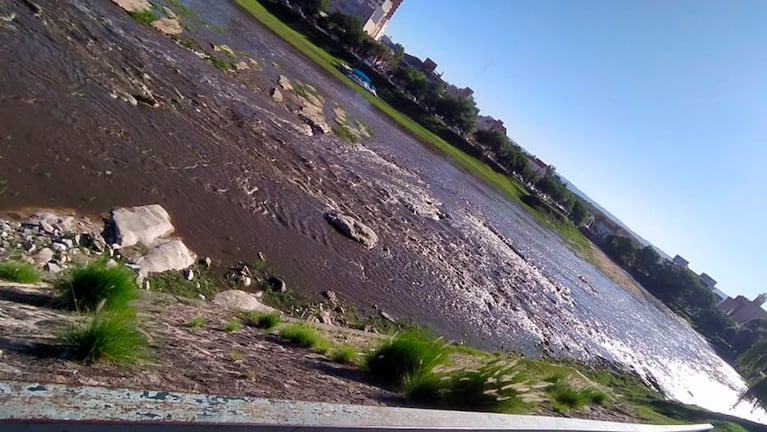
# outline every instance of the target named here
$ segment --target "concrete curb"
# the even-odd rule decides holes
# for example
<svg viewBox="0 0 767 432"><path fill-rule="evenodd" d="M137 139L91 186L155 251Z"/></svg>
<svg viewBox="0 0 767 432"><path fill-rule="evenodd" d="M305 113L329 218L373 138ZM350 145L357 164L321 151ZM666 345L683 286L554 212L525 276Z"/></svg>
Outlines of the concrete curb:
<svg viewBox="0 0 767 432"><path fill-rule="evenodd" d="M712 425L667 426L631 424L564 418L513 415L352 405L221 396L157 391L142 391L96 387L2 381L0 385L0 428L4 431L122 431L130 427L145 431L209 431L216 430L239 431L345 431L349 432L453 430L458 431L558 431L585 432L685 432L712 430Z"/></svg>

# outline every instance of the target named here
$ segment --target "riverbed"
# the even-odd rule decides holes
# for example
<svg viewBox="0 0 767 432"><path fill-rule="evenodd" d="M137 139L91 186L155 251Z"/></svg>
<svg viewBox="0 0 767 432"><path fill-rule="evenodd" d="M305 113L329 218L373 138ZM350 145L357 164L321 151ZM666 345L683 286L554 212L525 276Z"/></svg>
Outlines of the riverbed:
<svg viewBox="0 0 767 432"><path fill-rule="evenodd" d="M331 288L344 300L365 308L375 304L395 317L427 324L451 339L468 341L481 347L611 359L654 378L671 398L767 423L767 414L742 405L733 407L744 383L687 324L646 293L628 293L564 246L556 234L540 227L524 210L403 132L358 94L332 78L230 2L182 1L197 13L181 18L186 27L184 35L203 48L224 44L254 60L247 71L222 72L185 47L138 23L108 0L41 1L39 14L20 1L0 2L0 16L16 15L0 27L0 192L0 210L39 207L69 208L91 216L117 206L159 203L169 210L179 233L193 250L221 261L253 260L262 251L270 268L296 290L311 295ZM294 113L268 97L280 74L315 87L329 105L337 104L372 130L374 136L354 145L331 134L307 136ZM370 250L342 236L326 223L322 214L331 208L351 215L373 228L381 240ZM148 92L157 103L156 107L130 101Z"/></svg>

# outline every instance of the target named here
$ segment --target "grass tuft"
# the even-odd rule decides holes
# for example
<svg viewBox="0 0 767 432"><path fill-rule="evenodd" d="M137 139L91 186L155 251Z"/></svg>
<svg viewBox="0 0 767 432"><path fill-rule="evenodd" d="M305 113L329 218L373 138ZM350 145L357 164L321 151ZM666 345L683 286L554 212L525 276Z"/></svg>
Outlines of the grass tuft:
<svg viewBox="0 0 767 432"><path fill-rule="evenodd" d="M358 353L355 347L347 345L337 346L332 352L331 355L331 360L337 363L353 365L357 364L358 360Z"/></svg>
<svg viewBox="0 0 767 432"><path fill-rule="evenodd" d="M145 10L143 11L137 11L129 12L130 16L136 21L144 25L150 25L159 19L159 17L154 11L150 10Z"/></svg>
<svg viewBox="0 0 767 432"><path fill-rule="evenodd" d="M246 324L248 325L267 330L276 327L280 322L280 316L279 312L241 311L241 315L245 320Z"/></svg>
<svg viewBox="0 0 767 432"><path fill-rule="evenodd" d="M87 323L69 326L60 337L60 341L74 359L83 361L89 364L99 361L106 361L121 365L132 364L144 359L146 351L146 342L137 329L135 322L130 314L122 313L99 312L90 317Z"/></svg>
<svg viewBox="0 0 767 432"><path fill-rule="evenodd" d="M212 298L218 290L214 281L202 275L201 275L190 281L179 271L172 270L153 274L147 278L152 291L162 292L189 298L196 298L201 294L207 298Z"/></svg>
<svg viewBox="0 0 767 432"><path fill-rule="evenodd" d="M331 128L334 133L340 138L351 143L358 143L358 138L347 126L343 125L336 125Z"/></svg>
<svg viewBox="0 0 767 432"><path fill-rule="evenodd" d="M216 57L217 56L210 55L208 59L207 59L213 66L222 71L225 72L229 71L230 67L229 63Z"/></svg>
<svg viewBox="0 0 767 432"><path fill-rule="evenodd" d="M327 341L319 334L315 328L305 324L291 324L282 328L279 333L280 337L296 344L302 347L309 348L318 351L323 352L327 351L329 345Z"/></svg>
<svg viewBox="0 0 767 432"><path fill-rule="evenodd" d="M555 410L562 412L583 407L592 404L601 404L606 400L606 395L601 391L591 388L577 390L567 383L561 375L555 375L545 379L545 381L553 383L545 388L545 392Z"/></svg>
<svg viewBox="0 0 767 432"><path fill-rule="evenodd" d="M194 330L201 329L205 324L205 319L202 317L195 317L191 318L188 325Z"/></svg>
<svg viewBox="0 0 767 432"><path fill-rule="evenodd" d="M234 319L226 322L224 326L225 331L230 332L235 332L241 329L242 325L242 323L238 320Z"/></svg>
<svg viewBox="0 0 767 432"><path fill-rule="evenodd" d="M26 262L14 261L8 261L0 263L0 279L20 283L35 283L40 281L40 275L34 266Z"/></svg>
<svg viewBox="0 0 767 432"><path fill-rule="evenodd" d="M409 330L384 343L368 356L366 360L366 366L369 372L376 378L388 383L397 385L402 383L404 376L417 376L422 373L429 372L437 365L446 360L447 348L443 342L425 333L414 330Z"/></svg>
<svg viewBox="0 0 767 432"><path fill-rule="evenodd" d="M103 309L107 311L124 310L128 308L128 303L138 297L138 290L132 270L120 265L109 267L104 259L93 261L84 266L75 267L56 283L56 289L59 295L59 301L66 307L73 310L94 312L103 302Z"/></svg>

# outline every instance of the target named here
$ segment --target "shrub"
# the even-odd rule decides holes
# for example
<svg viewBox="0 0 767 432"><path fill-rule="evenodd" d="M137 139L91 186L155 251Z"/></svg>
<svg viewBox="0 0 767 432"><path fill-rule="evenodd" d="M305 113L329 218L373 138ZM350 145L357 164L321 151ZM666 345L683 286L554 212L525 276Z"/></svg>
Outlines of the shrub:
<svg viewBox="0 0 767 432"><path fill-rule="evenodd" d="M545 388L545 392L555 410L562 412L573 409L577 409L590 404L602 404L606 398L606 395L600 391L592 388L577 390L567 383L561 375L554 375L544 380L553 383Z"/></svg>
<svg viewBox="0 0 767 432"><path fill-rule="evenodd" d="M408 375L416 376L424 372L429 372L437 365L443 362L446 358L447 348L445 344L429 335L418 331L412 330L401 334L384 343L366 358L366 367L373 376L385 382L393 384L401 384L404 377Z"/></svg>
<svg viewBox="0 0 767 432"><path fill-rule="evenodd" d="M357 350L352 346L346 345L342 345L344 346L339 346L334 349L331 355L331 360L334 362L344 364L356 364L357 360L358 354Z"/></svg>
<svg viewBox="0 0 767 432"><path fill-rule="evenodd" d="M128 303L138 297L138 290L133 273L125 267L120 265L110 268L105 260L98 260L83 266L75 267L56 283L56 289L59 294L59 300L66 308L82 311L94 311L103 301L103 309L107 311L123 310L128 308Z"/></svg>
<svg viewBox="0 0 767 432"><path fill-rule="evenodd" d="M415 374L408 374L403 377L402 382L402 390L407 398L415 402L430 404L438 404L442 400L445 383L440 376L432 372L427 372L423 371Z"/></svg>
<svg viewBox="0 0 767 432"><path fill-rule="evenodd" d="M230 320L226 322L224 327L227 332L234 332L238 330L242 327L242 323L238 320Z"/></svg>
<svg viewBox="0 0 767 432"><path fill-rule="evenodd" d="M8 261L0 263L0 279L20 283L35 283L40 281L40 277L38 272L34 266L26 262L14 261Z"/></svg>
<svg viewBox="0 0 767 432"><path fill-rule="evenodd" d="M205 324L205 319L201 317L194 317L190 319L189 323L189 327L196 330L202 328Z"/></svg>
<svg viewBox="0 0 767 432"><path fill-rule="evenodd" d="M303 347L323 352L327 350L328 346L328 342L312 327L304 324L290 324L281 329L280 333L280 337Z"/></svg>
<svg viewBox="0 0 767 432"><path fill-rule="evenodd" d="M525 405L512 385L518 376L512 369L514 365L509 365L502 359L497 359L489 362L476 370L461 370L448 374L441 374L428 371L424 371L411 375L406 375L403 380L403 390L406 396L413 401L438 405L451 409L505 412L517 412Z"/></svg>
<svg viewBox="0 0 767 432"><path fill-rule="evenodd" d="M143 359L146 352L146 342L137 329L135 322L130 314L120 313L100 312L93 315L86 324L73 325L64 330L60 337L61 344L68 350L72 358L90 363L102 360L111 362L120 365L134 363Z"/></svg>
<svg viewBox="0 0 767 432"><path fill-rule="evenodd" d="M277 326L280 321L280 316L279 312L242 311L241 313L247 324L262 329L271 329Z"/></svg>

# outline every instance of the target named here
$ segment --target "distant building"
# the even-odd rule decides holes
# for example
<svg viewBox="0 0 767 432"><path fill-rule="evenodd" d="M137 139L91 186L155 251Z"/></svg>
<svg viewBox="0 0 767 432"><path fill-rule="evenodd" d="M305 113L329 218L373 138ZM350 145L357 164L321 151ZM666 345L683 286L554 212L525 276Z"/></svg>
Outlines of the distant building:
<svg viewBox="0 0 767 432"><path fill-rule="evenodd" d="M729 298L729 296L719 289L715 287L714 287L712 291L717 298L718 302L717 303L721 305L721 304Z"/></svg>
<svg viewBox="0 0 767 432"><path fill-rule="evenodd" d="M363 25L363 30L374 39L378 39L383 33L383 31L396 10L401 4L403 0L329 0L329 6L331 11L338 11L342 13L359 17Z"/></svg>
<svg viewBox="0 0 767 432"><path fill-rule="evenodd" d="M734 299L728 298L718 305L721 311L732 318L736 322L742 325L757 319L767 319L767 312L761 307L767 299L767 294L763 293L756 297L753 301L749 301L746 297L739 295Z"/></svg>
<svg viewBox="0 0 767 432"><path fill-rule="evenodd" d="M710 290L714 290L715 287L717 283L718 282L705 273L702 273L699 275L700 281L704 286Z"/></svg>
<svg viewBox="0 0 767 432"><path fill-rule="evenodd" d="M474 92L472 88L467 87L463 88L460 88L451 84L445 85L445 90L448 94L459 97L469 98L473 97Z"/></svg>
<svg viewBox="0 0 767 432"><path fill-rule="evenodd" d="M532 155L526 154L530 168L534 172L537 177L542 177L546 176L549 172L549 168L548 164L547 164L537 157Z"/></svg>
<svg viewBox="0 0 767 432"><path fill-rule="evenodd" d="M437 67L437 63L432 60L432 59L428 57L423 61L422 66L422 72L427 73L434 73Z"/></svg>
<svg viewBox="0 0 767 432"><path fill-rule="evenodd" d="M499 132L506 136L507 130L502 120L496 119L490 116L479 115L476 119L476 130L483 130L493 132Z"/></svg>
<svg viewBox="0 0 767 432"><path fill-rule="evenodd" d="M673 259L672 262L676 265L683 268L687 268L689 264L689 261L677 254Z"/></svg>

